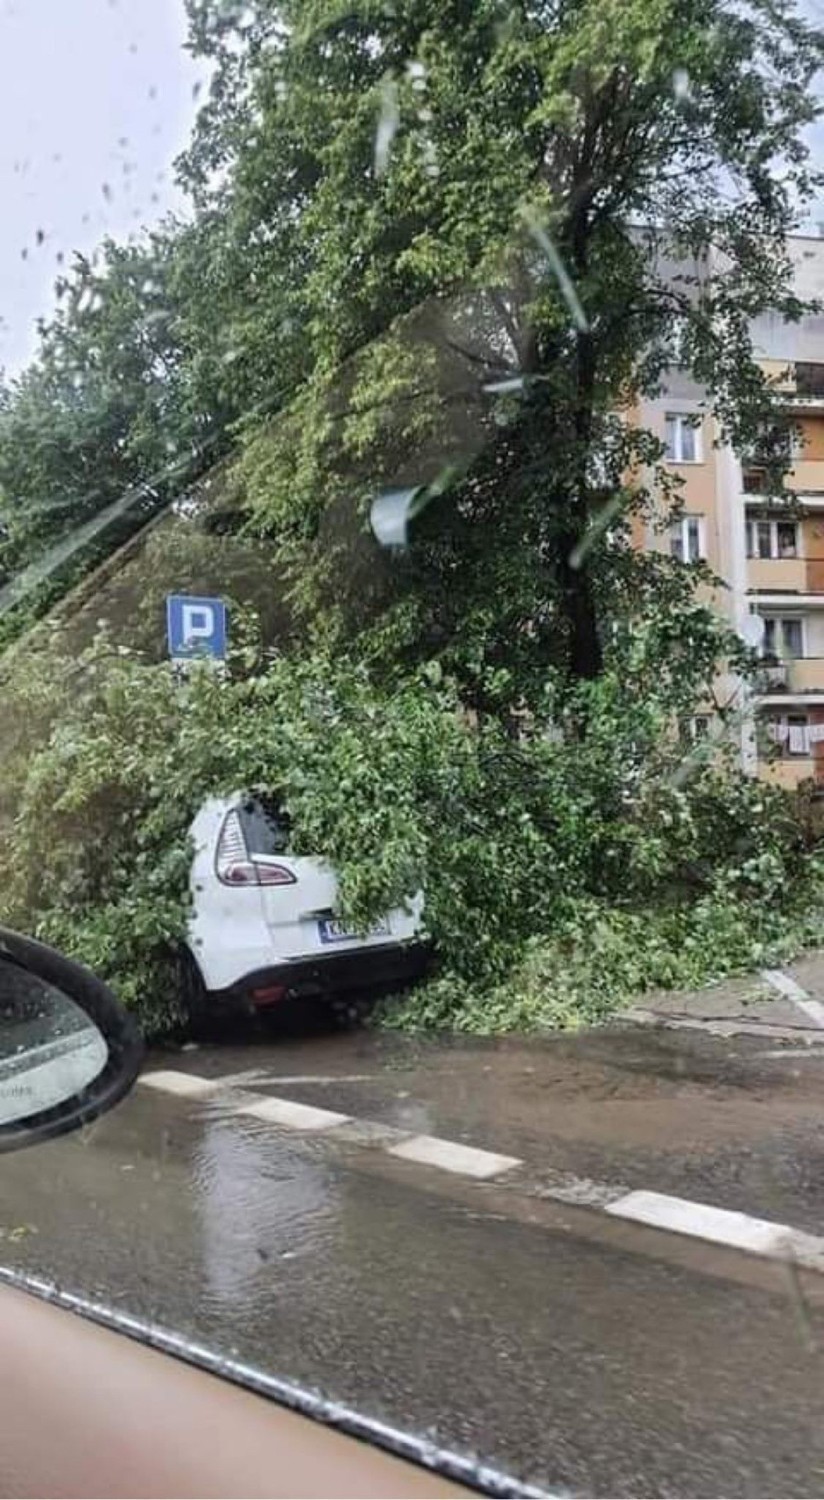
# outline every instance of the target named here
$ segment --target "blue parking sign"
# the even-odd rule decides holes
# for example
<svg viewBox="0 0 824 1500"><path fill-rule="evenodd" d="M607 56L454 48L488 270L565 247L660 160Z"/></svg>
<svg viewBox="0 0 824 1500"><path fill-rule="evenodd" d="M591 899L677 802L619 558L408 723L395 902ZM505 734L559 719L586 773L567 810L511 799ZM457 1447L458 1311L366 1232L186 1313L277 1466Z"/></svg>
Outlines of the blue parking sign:
<svg viewBox="0 0 824 1500"><path fill-rule="evenodd" d="M227 646L227 609L221 599L171 595L167 597L167 629L169 653L172 660L190 660L194 658L205 658L221 661L225 659Z"/></svg>

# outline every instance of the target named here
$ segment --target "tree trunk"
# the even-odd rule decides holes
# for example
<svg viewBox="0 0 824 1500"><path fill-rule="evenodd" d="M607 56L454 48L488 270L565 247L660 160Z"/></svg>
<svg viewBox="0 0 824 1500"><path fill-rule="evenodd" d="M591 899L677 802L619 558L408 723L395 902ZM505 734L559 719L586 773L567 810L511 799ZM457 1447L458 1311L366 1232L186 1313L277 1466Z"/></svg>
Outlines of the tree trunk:
<svg viewBox="0 0 824 1500"><path fill-rule="evenodd" d="M593 679L599 676L603 665L603 658L591 578L585 561L578 569L571 566L568 559L581 537L571 535L561 538L562 555L560 573L563 606L569 633L569 663L571 675L580 679Z"/></svg>

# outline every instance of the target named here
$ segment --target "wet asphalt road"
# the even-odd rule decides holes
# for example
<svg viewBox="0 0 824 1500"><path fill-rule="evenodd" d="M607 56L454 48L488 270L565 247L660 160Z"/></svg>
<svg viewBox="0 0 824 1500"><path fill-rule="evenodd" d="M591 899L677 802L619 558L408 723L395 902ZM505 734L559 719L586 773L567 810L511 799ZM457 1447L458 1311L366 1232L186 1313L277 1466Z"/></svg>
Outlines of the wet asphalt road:
<svg viewBox="0 0 824 1500"><path fill-rule="evenodd" d="M821 1495L824 1482L824 1275L796 1279L782 1266L539 1198L541 1174L554 1168L698 1198L824 1233L823 1056L762 1057L758 1042L722 1043L702 1036L638 1031L529 1043L424 1045L366 1035L293 1037L217 1046L153 1059L158 1066L233 1080L233 1088L250 1089L522 1156L528 1168L509 1185L477 1183L327 1139L292 1133L232 1112L232 1096L196 1101L139 1089L91 1131L0 1159L0 1261L54 1278L67 1288L186 1333L221 1351L489 1460L547 1488L599 1495Z"/></svg>

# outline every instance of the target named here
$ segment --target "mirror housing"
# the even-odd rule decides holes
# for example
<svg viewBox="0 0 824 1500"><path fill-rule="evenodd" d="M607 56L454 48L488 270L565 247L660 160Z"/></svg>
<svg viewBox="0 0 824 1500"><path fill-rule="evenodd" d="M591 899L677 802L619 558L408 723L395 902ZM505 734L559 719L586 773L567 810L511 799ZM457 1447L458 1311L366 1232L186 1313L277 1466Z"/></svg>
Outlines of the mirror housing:
<svg viewBox="0 0 824 1500"><path fill-rule="evenodd" d="M99 1043L95 1073L88 1079L78 1075L71 1092L47 1107L20 1108L19 1112L0 1120L0 1152L16 1149L84 1126L115 1105L128 1092L137 1077L143 1056L142 1038L134 1022L107 987L93 973L44 944L0 927L0 1061L2 1057L2 1032L10 1018L2 1013L14 979L35 981L43 991L88 1019L88 1035ZM11 1059L17 1079L25 1080L26 1046L18 1043ZM25 1083L17 1083L18 1092L25 1091ZM31 1054L44 1050L42 1043ZM32 1070L44 1066L33 1062Z"/></svg>

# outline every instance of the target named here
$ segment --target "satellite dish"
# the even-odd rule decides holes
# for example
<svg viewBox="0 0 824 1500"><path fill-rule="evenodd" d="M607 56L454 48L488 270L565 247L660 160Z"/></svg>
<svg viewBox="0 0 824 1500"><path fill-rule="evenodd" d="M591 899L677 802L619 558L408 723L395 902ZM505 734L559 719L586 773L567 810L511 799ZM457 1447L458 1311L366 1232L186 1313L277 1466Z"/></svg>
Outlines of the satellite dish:
<svg viewBox="0 0 824 1500"><path fill-rule="evenodd" d="M752 613L748 615L741 625L738 632L746 645L755 650L760 648L764 640L766 627L764 619L760 615Z"/></svg>

